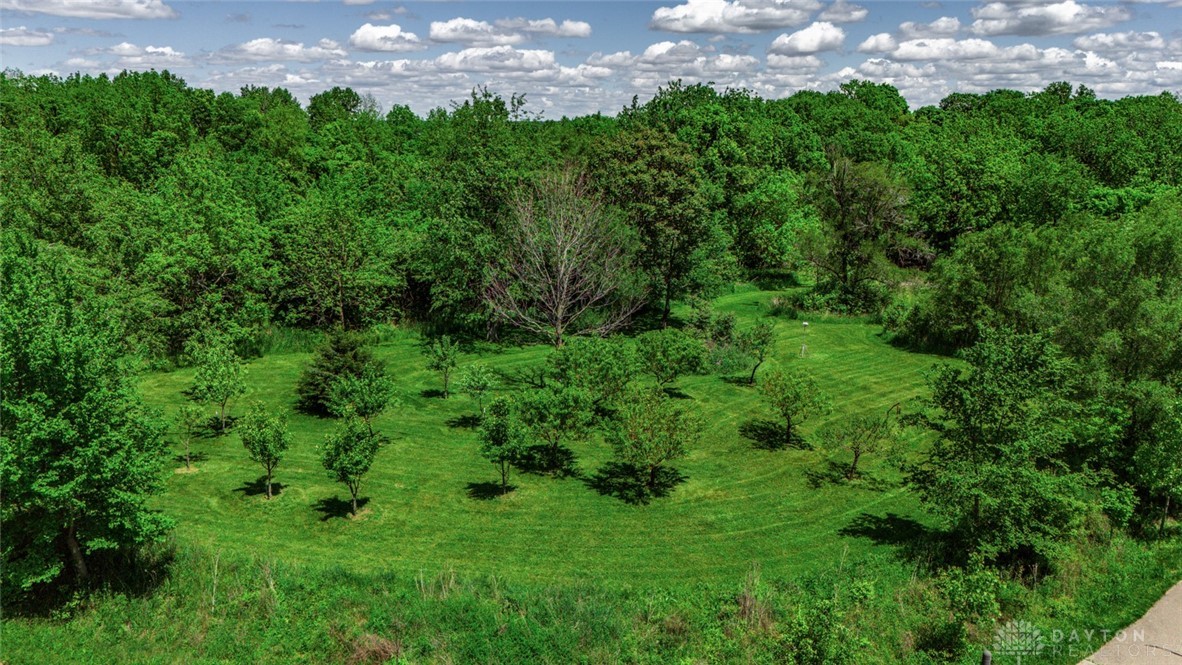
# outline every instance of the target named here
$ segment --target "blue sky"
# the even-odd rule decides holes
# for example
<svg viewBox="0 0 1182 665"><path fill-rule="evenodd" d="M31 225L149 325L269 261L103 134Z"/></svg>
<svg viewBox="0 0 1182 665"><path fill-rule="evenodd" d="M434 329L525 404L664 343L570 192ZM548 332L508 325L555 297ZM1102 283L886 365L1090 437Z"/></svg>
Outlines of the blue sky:
<svg viewBox="0 0 1182 665"><path fill-rule="evenodd" d="M1000 87L1033 90L1060 79L1086 84L1104 97L1182 91L1182 0L1095 3L1084 0L1011 0L892 2L857 0L690 0L659 2L387 2L358 0L309 2L198 2L163 0L0 0L0 57L4 67L31 73L116 73L122 70L169 69L193 85L233 92L248 84L286 87L303 100L336 84L372 94L384 107L404 103L420 114L466 96L475 85L486 85L503 94L525 93L531 110L552 117L596 112L615 113L635 95L645 99L667 80L713 82L718 88L746 87L765 97L783 97L801 89L828 90L853 77L892 83L914 107L935 103L953 91L981 92Z"/></svg>

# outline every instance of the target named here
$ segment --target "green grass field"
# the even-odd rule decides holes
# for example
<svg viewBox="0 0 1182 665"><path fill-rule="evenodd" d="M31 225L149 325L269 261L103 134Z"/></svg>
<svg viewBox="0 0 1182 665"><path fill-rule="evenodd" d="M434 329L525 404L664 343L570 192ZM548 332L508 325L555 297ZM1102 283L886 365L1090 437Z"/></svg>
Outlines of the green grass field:
<svg viewBox="0 0 1182 665"><path fill-rule="evenodd" d="M849 530L870 516L893 514L918 518L915 501L899 486L892 466L879 459L867 459L868 480L837 484L823 478L827 457L817 450L769 450L739 433L743 425L772 416L753 388L710 375L683 377L677 385L708 423L701 445L675 465L686 480L647 505L634 505L595 490L592 480L611 453L599 434L574 446L578 474L565 478L515 472L510 479L516 490L504 496L495 496L496 470L479 456L471 418L477 407L467 396L438 397L439 377L425 369L417 335L409 333L382 344L376 351L401 386L401 404L376 423L388 438L362 488L365 506L360 520L345 519L347 489L331 480L320 465L318 446L336 421L294 413L294 385L310 354L270 355L249 364L249 394L233 406L239 414L248 400L260 400L289 414L294 443L274 477L282 490L267 502L255 482L263 472L249 461L236 433L195 442L197 473L175 474L158 506L176 519L178 542L296 562L340 565L354 571L436 572L451 569L465 576L491 574L515 581L592 581L602 584L654 584L739 579L755 563L770 575L809 572L886 547ZM924 392L923 372L940 359L896 349L880 337L878 325L840 320L809 322L807 358L799 358L804 328L799 321L779 320L777 348L765 368L789 364L806 366L835 400L833 414L805 423L804 438L826 422L864 411L880 411ZM483 349L479 358L509 378L544 362L549 346ZM171 413L181 402L192 371L150 375L142 384L147 399ZM770 292L741 289L716 301L717 310L735 312L742 327L766 315ZM478 357L468 353L460 366Z"/></svg>

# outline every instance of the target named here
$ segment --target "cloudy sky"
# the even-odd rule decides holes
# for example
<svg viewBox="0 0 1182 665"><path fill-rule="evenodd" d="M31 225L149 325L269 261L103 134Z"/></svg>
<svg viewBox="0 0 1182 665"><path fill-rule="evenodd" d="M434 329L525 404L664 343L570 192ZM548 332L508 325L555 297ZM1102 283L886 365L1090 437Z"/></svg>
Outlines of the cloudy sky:
<svg viewBox="0 0 1182 665"><path fill-rule="evenodd" d="M1104 97L1182 91L1182 0L1103 2L1088 0L1012 0L888 2L869 0L673 0L665 2L390 2L358 0L236 2L152 0L0 0L0 62L26 73L116 73L122 70L169 69L192 85L232 92L247 84L286 87L303 100L336 84L372 94L385 107L404 103L420 114L466 96L475 85L486 85L503 94L525 93L531 109L552 118L598 111L614 114L636 94L644 101L665 81L712 82L718 87L746 87L765 97L783 97L803 88L827 90L853 77L895 84L914 107L935 103L952 91L982 92L1001 87L1032 91L1058 79L1087 84Z"/></svg>

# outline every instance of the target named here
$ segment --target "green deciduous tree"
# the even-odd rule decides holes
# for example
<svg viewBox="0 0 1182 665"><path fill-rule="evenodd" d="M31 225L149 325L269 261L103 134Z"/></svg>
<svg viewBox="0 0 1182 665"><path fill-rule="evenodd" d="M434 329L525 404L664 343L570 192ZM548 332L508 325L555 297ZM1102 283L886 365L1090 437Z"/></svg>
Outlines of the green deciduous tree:
<svg viewBox="0 0 1182 665"><path fill-rule="evenodd" d="M127 549L162 540L171 522L149 506L152 495L163 489L161 473L169 455L162 422L142 404L131 367L121 356L126 346L116 311L77 277L78 264L70 254L7 231L0 236L0 374L4 379L0 399L0 480L5 495L0 507L4 533L1 548L0 578L5 598L16 598L57 580L70 565L77 580L85 580L92 571L87 559L103 551Z"/></svg>
<svg viewBox="0 0 1182 665"><path fill-rule="evenodd" d="M919 419L938 435L926 461L910 473L910 484L917 489L924 504L944 518L973 551L992 561L1002 556L1049 557L1060 544L1077 533L1088 510L1089 477L1068 465L1066 452L1090 422L1069 398L1078 371L1043 334L1022 335L1003 330L990 332L962 355L970 368L966 371L946 365L937 368L929 380L932 390L928 413Z"/></svg>
<svg viewBox="0 0 1182 665"><path fill-rule="evenodd" d="M546 459L551 470L557 470L562 466L561 449L565 442L582 438L586 435L591 425L591 409L592 401L588 393L578 388L550 384L546 388L524 392L519 404L520 418L532 435L544 442Z"/></svg>
<svg viewBox="0 0 1182 665"><path fill-rule="evenodd" d="M889 416L863 416L851 417L843 422L835 423L820 433L820 440L825 448L835 451L847 451L851 456L851 461L845 473L846 480L853 480L858 474L858 464L864 456L888 452L896 441L897 434L894 425Z"/></svg>
<svg viewBox="0 0 1182 665"><path fill-rule="evenodd" d="M624 339L618 337L606 338L593 337L576 339L553 352L547 360L551 376L560 384L587 392L599 407L614 407L638 371L639 365L635 347Z"/></svg>
<svg viewBox="0 0 1182 665"><path fill-rule="evenodd" d="M244 447L247 451L251 460L262 465L265 471L265 488L267 500L272 498L272 479L274 471L291 443L291 436L285 424L279 417L269 413L261 402L255 402L248 410L242 421L240 433Z"/></svg>
<svg viewBox="0 0 1182 665"><path fill-rule="evenodd" d="M224 434L226 430L229 401L246 393L245 370L243 364L227 340L222 338L215 337L209 341L199 344L193 354L196 367L191 393L194 399L216 406L218 410L220 432Z"/></svg>
<svg viewBox="0 0 1182 665"><path fill-rule="evenodd" d="M705 350L701 342L692 336L678 329L667 328L644 333L637 338L637 347L640 361L645 370L655 378L660 387L674 382L679 376L701 372L705 358Z"/></svg>
<svg viewBox="0 0 1182 665"><path fill-rule="evenodd" d="M754 385L757 371L772 350L775 341L774 324L767 322L759 322L754 326L738 333L735 344L742 353L750 358L752 367L748 383Z"/></svg>
<svg viewBox="0 0 1182 665"><path fill-rule="evenodd" d="M378 362L372 361L364 366L359 375L343 374L331 385L328 399L330 412L340 417L353 413L364 421L371 435L375 434L372 422L391 405L395 398L396 392L395 385Z"/></svg>
<svg viewBox="0 0 1182 665"><path fill-rule="evenodd" d="M452 340L451 336L444 334L425 347L425 354L428 360L428 369L439 373L443 383L443 398L449 397L450 378L458 363L459 349L459 344Z"/></svg>
<svg viewBox="0 0 1182 665"><path fill-rule="evenodd" d="M199 429L205 424L206 414L198 405L191 402L185 402L177 412L174 421L179 438L184 447L185 465L186 469L191 468L191 444Z"/></svg>
<svg viewBox="0 0 1182 665"><path fill-rule="evenodd" d="M345 418L335 431L327 436L324 443L322 458L323 465L337 481L346 484L351 494L351 513L356 516L358 508L357 502L362 479L371 467L380 446L378 438L370 434L366 425L359 417L351 416Z"/></svg>
<svg viewBox="0 0 1182 665"><path fill-rule="evenodd" d="M502 494L508 491L508 480L510 466L524 457L528 450L526 432L519 419L513 399L506 397L497 397L491 402L487 412L483 416L478 434L480 443L480 454L498 467L501 477Z"/></svg>
<svg viewBox="0 0 1182 665"><path fill-rule="evenodd" d="M697 416L677 406L662 390L642 390L631 393L617 415L617 425L610 430L609 439L619 460L638 469L642 474L647 487L651 491L657 487L660 471L667 464L685 456L688 448L692 448L701 436L702 422Z"/></svg>
<svg viewBox="0 0 1182 665"><path fill-rule="evenodd" d="M477 402L478 410L483 414L483 397L496 386L496 374L485 364L477 362L469 365L460 373L457 382L459 388Z"/></svg>
<svg viewBox="0 0 1182 665"><path fill-rule="evenodd" d="M785 426L785 444L790 446L793 442L794 428L801 422L813 416L828 412L831 408L831 401L828 395L823 392L812 377L799 370L788 369L771 371L766 373L759 385L761 393L767 402L776 410Z"/></svg>

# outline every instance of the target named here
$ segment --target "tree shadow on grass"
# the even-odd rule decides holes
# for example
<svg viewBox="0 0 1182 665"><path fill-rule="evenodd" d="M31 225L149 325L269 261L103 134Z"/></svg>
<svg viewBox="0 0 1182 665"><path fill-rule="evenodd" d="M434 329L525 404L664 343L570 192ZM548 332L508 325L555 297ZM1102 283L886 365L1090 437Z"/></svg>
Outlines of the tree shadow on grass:
<svg viewBox="0 0 1182 665"><path fill-rule="evenodd" d="M826 460L823 464L805 471L807 482L812 489L818 489L826 485L848 485L852 487L878 492L885 491L893 486L891 482L860 470L853 479L846 478L849 465L835 460Z"/></svg>
<svg viewBox="0 0 1182 665"><path fill-rule="evenodd" d="M420 392L420 396L427 399L445 398L445 392L441 389L425 389Z"/></svg>
<svg viewBox="0 0 1182 665"><path fill-rule="evenodd" d="M669 397L675 399L694 399L689 395L682 391L681 387L673 386L667 386L663 388L663 392Z"/></svg>
<svg viewBox="0 0 1182 665"><path fill-rule="evenodd" d="M930 528L911 518L892 513L881 516L863 513L838 531L839 535L848 537L867 538L878 544L898 547L898 553L902 558L936 568L942 563L948 561L950 541L946 533Z"/></svg>
<svg viewBox="0 0 1182 665"><path fill-rule="evenodd" d="M509 371L502 371L498 370L497 373L506 387L517 388L527 388L544 389L547 384L546 380L547 368L539 366L532 366Z"/></svg>
<svg viewBox="0 0 1182 665"><path fill-rule="evenodd" d="M479 415L473 414L469 414L452 418L446 421L447 426L451 428L466 429L475 429L480 426L481 419Z"/></svg>
<svg viewBox="0 0 1182 665"><path fill-rule="evenodd" d="M686 481L687 477L675 468L663 467L658 471L656 483L652 487L648 486L646 474L640 469L632 465L618 462L608 462L592 476L584 479L585 484L603 496L612 496L625 502L636 505L645 505L655 498L667 497L674 487Z"/></svg>
<svg viewBox="0 0 1182 665"><path fill-rule="evenodd" d="M242 492L244 496L266 496L266 476L261 476L254 481L247 482L233 491L237 492ZM283 483L272 481L271 486L273 497L278 496L282 491L285 486Z"/></svg>
<svg viewBox="0 0 1182 665"><path fill-rule="evenodd" d="M811 450L812 446L798 433L794 433L790 440L786 440L784 427L778 422L766 419L753 419L743 423L739 427L739 432L742 437L750 440L755 448L772 451L792 448L806 450Z"/></svg>
<svg viewBox="0 0 1182 665"><path fill-rule="evenodd" d="M531 447L514 465L520 472L538 475L551 475L564 478L573 477L578 477L580 473L577 467L575 454L571 449L565 446L559 446L556 450L552 450L549 445L540 444Z"/></svg>
<svg viewBox="0 0 1182 665"><path fill-rule="evenodd" d="M323 522L335 518L345 519L352 513L352 504L350 500L344 500L334 496L321 499L313 504L313 508L322 514L321 521ZM369 503L369 498L359 498L357 501L358 510L363 509L365 505Z"/></svg>
<svg viewBox="0 0 1182 665"><path fill-rule="evenodd" d="M755 388L757 384L751 383L749 374L744 375L728 376L720 377L723 382L732 385L745 388Z"/></svg>
<svg viewBox="0 0 1182 665"><path fill-rule="evenodd" d="M516 486L509 484L504 490L499 482L472 482L467 484L467 496L472 499L485 501L494 499L515 490Z"/></svg>

